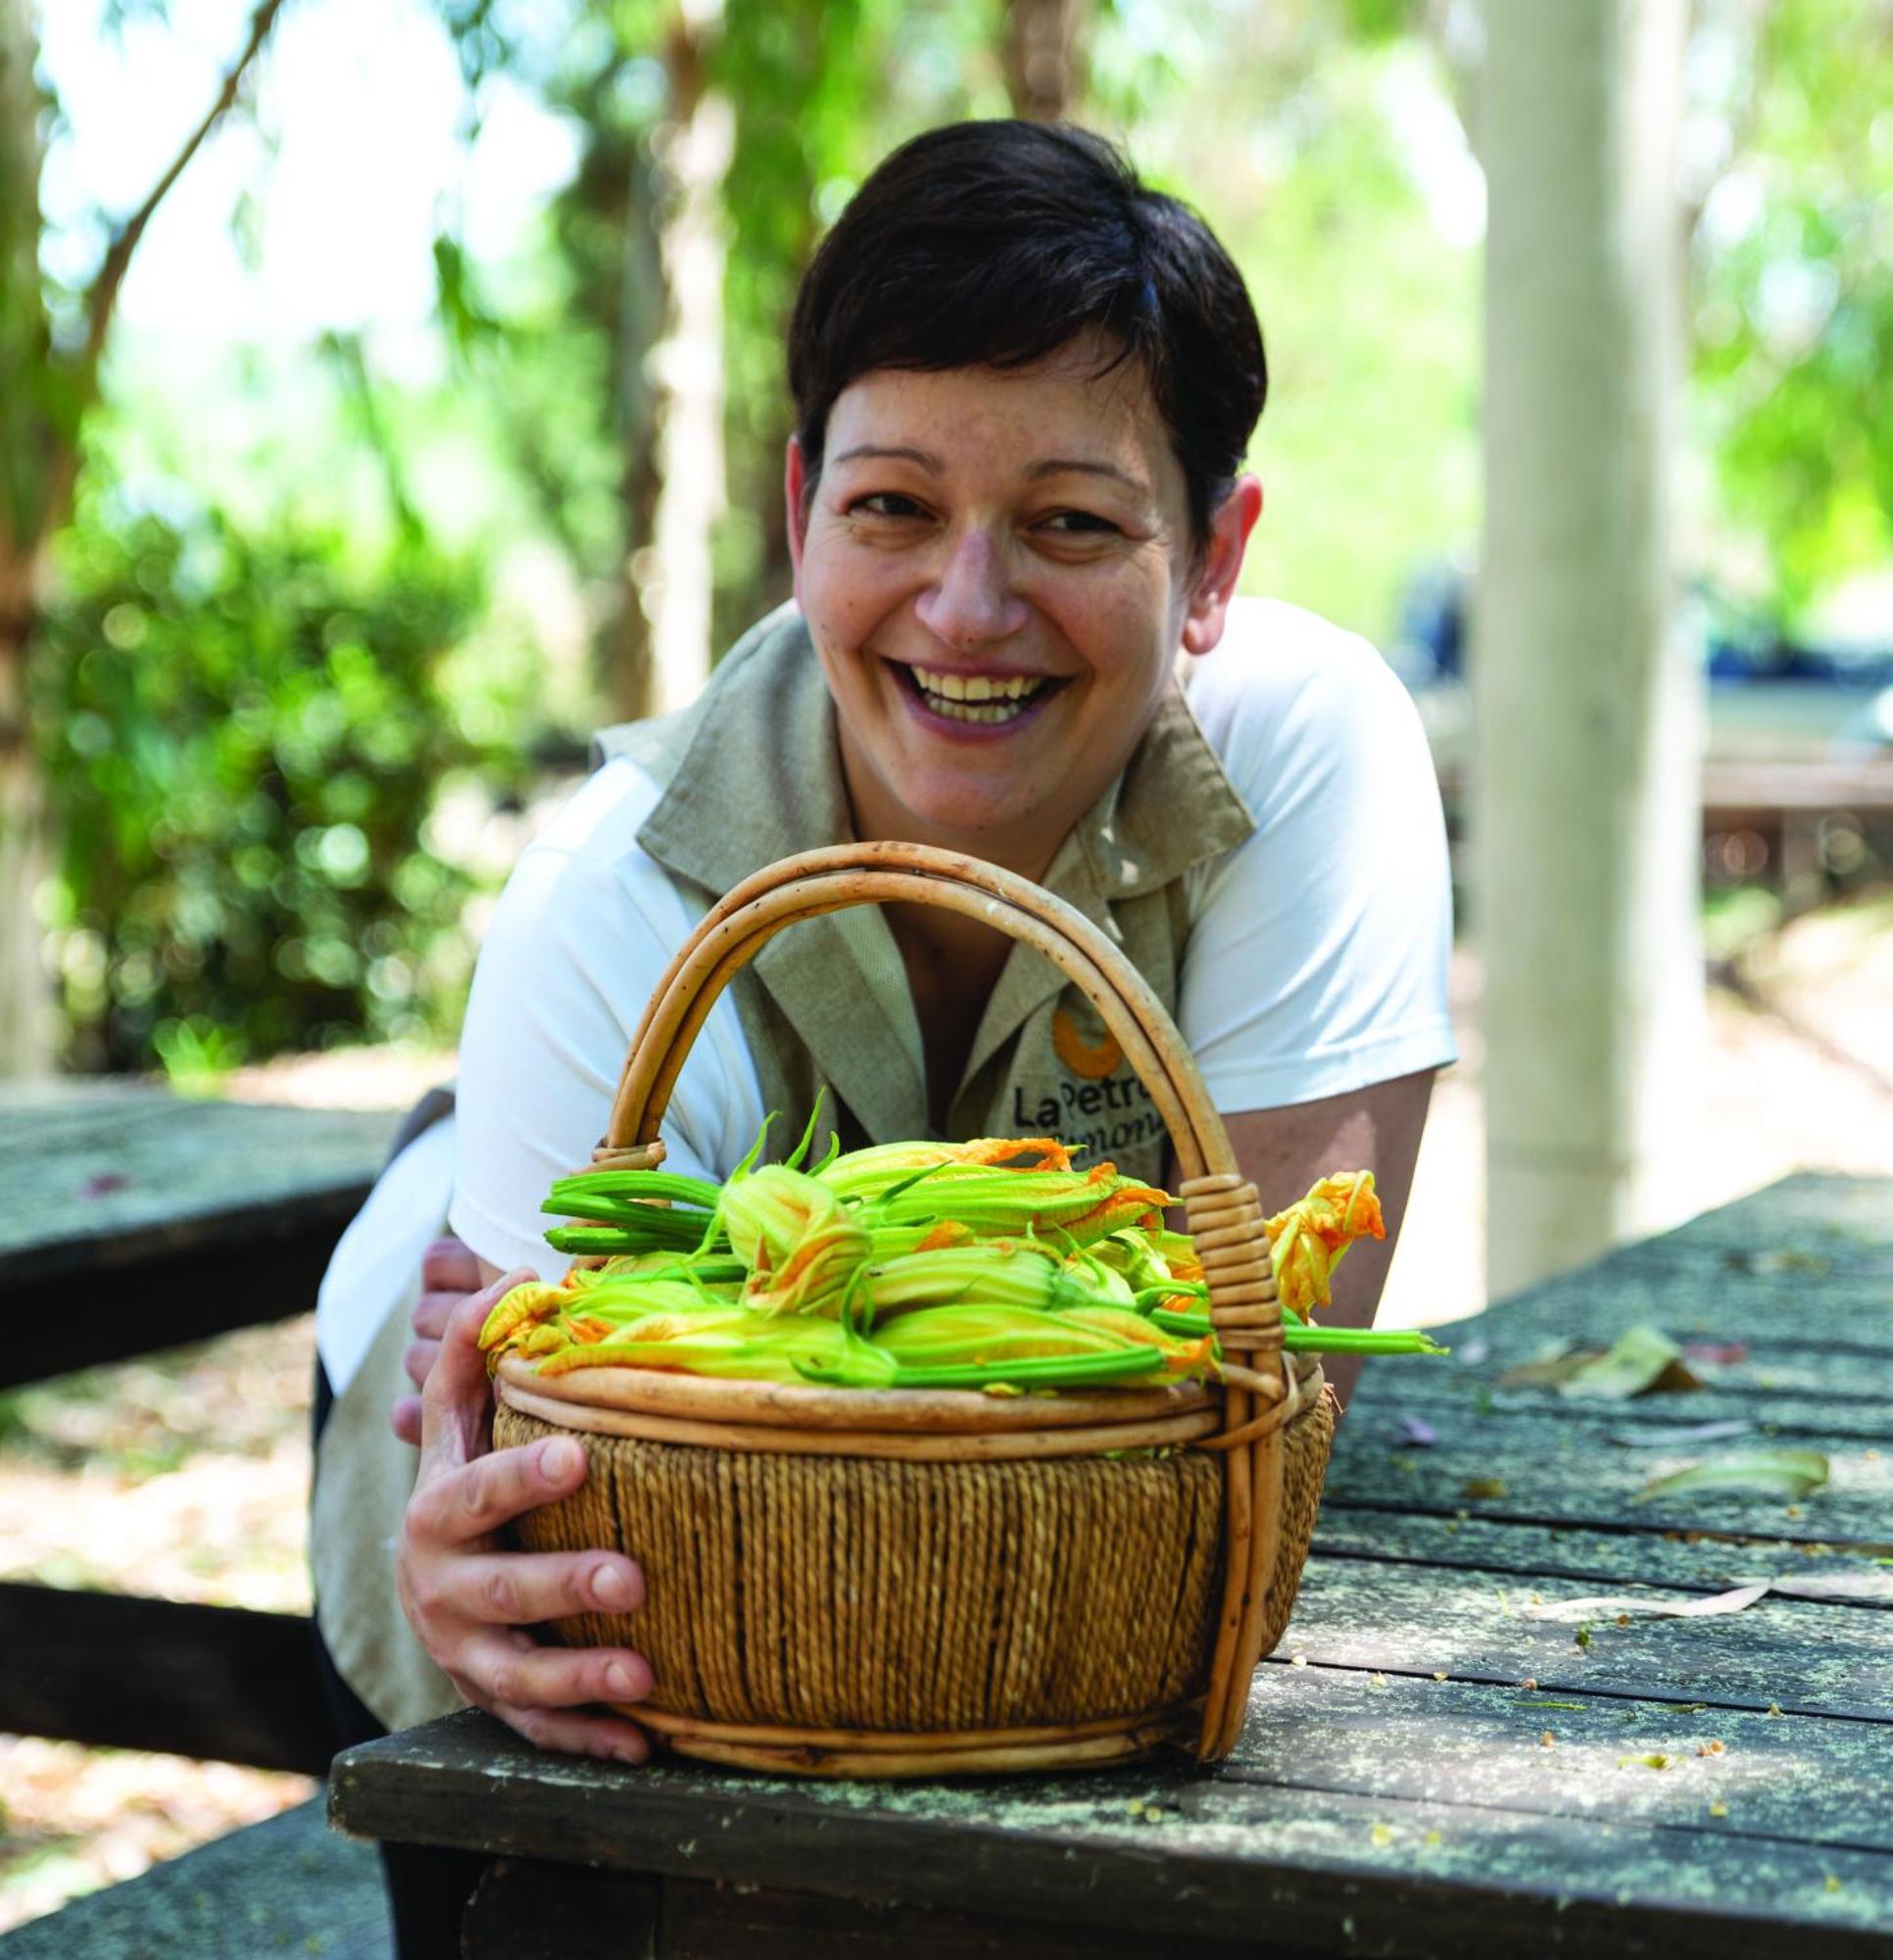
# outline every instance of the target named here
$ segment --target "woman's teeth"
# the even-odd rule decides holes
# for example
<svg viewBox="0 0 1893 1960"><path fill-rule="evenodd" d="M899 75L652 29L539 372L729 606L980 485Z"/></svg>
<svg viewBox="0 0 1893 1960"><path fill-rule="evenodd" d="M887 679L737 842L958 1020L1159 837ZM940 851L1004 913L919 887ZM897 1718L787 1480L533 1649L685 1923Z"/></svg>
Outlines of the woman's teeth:
<svg viewBox="0 0 1893 1960"><path fill-rule="evenodd" d="M966 676L915 666L909 669L928 707L945 717L982 723L1000 723L1016 718L1044 683L1043 676Z"/></svg>

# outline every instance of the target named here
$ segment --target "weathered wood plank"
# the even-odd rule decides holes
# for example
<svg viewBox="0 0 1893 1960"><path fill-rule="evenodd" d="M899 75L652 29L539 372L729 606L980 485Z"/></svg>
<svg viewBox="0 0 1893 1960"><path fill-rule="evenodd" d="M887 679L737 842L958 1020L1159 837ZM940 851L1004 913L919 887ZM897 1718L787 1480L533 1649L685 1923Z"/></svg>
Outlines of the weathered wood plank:
<svg viewBox="0 0 1893 1960"><path fill-rule="evenodd" d="M63 1086L55 1093L9 1090L0 1100L0 1160L9 1166L0 1194L0 1291L62 1276L95 1275L181 1249L279 1232L300 1218L346 1222L372 1182L394 1133L396 1119L386 1114L186 1101L154 1089L91 1091Z"/></svg>
<svg viewBox="0 0 1893 1960"><path fill-rule="evenodd" d="M1604 1348L1633 1325L1651 1325L1682 1344L1746 1342L1769 1352L1749 1373L1787 1361L1799 1350L1830 1349L1882 1359L1893 1354L1893 1276L1817 1276L1792 1282L1713 1269L1698 1272L1639 1263L1627 1255L1612 1277L1597 1267L1554 1282L1443 1330L1439 1337L1460 1362L1471 1353L1488 1380L1506 1367L1529 1359L1548 1341ZM1443 1372L1436 1362L1427 1372Z"/></svg>
<svg viewBox="0 0 1893 1960"><path fill-rule="evenodd" d="M1729 1540L1694 1532L1608 1532L1341 1506L1323 1509L1313 1544L1316 1552L1403 1562L1444 1570L1476 1568L1539 1585L1563 1581L1587 1592L1632 1584L1716 1593L1750 1579L1876 1575L1893 1585L1893 1575L1874 1550L1840 1552L1814 1542Z"/></svg>
<svg viewBox="0 0 1893 1960"><path fill-rule="evenodd" d="M271 1954L313 1955L324 1960L391 1960L393 1946L378 1858L369 1847L344 1839L327 1830L319 1797L154 1868L142 1876L75 1900L59 1911L0 1936L3 1960L253 1960Z"/></svg>
<svg viewBox="0 0 1893 1960"><path fill-rule="evenodd" d="M380 1115L189 1102L149 1089L61 1087L55 1096L9 1091L0 1102L0 1160L9 1166L0 1188L0 1303L31 1335L0 1351L0 1389L309 1311L334 1242L366 1195L394 1129L394 1118Z"/></svg>
<svg viewBox="0 0 1893 1960"><path fill-rule="evenodd" d="M659 1945L660 1882L615 1872L592 1872L580 1877L569 1867L539 1861L500 1858L487 1867L465 1910L460 1951L462 1960L541 1960L541 1955L597 1956L604 1960L658 1960Z"/></svg>
<svg viewBox="0 0 1893 1960"><path fill-rule="evenodd" d="M1878 1954L1893 1900L1893 1862L1882 1854L1604 1817L1584 1821L1523 1810L1287 1788L1165 1765L1110 1775L950 1787L792 1783L665 1766L643 1773L539 1754L485 1718L467 1714L345 1753L331 1781L332 1816L348 1831L561 1861L873 1900L1148 1930L1152 1934L1451 1960L1553 1947L1563 1954L1619 1956L1662 1943L1735 1960L1777 1960L1785 1943L1798 1955Z"/></svg>
<svg viewBox="0 0 1893 1960"><path fill-rule="evenodd" d="M1389 1358L1377 1363L1383 1375L1371 1396L1363 1389L1346 1413L1350 1432L1374 1431L1391 1447L1409 1447L1401 1419L1411 1414L1432 1422L1440 1407L1472 1416L1506 1414L1550 1424L1573 1420L1599 1427L1612 1446L1642 1447L1655 1442L1663 1431L1736 1420L1749 1426L1744 1440L1712 1439L1717 1448L1763 1446L1783 1432L1806 1438L1852 1438L1893 1455L1893 1387L1881 1385L1879 1361L1856 1354L1824 1354L1820 1360L1836 1377L1849 1376L1857 1393L1787 1393L1778 1386L1721 1382L1698 1391L1647 1393L1614 1404L1563 1396L1553 1389L1500 1388L1487 1380L1434 1366L1416 1368L1390 1390L1383 1376L1406 1357ZM1884 1369L1893 1378L1892 1356ZM1767 1356L1758 1365L1769 1371Z"/></svg>
<svg viewBox="0 0 1893 1960"><path fill-rule="evenodd" d="M1615 1818L1893 1853L1893 1815L1884 1800L1892 1741L1879 1724L1558 1693L1541 1686L1529 1690L1288 1665L1260 1668L1250 1696L1248 1723L1225 1774L1244 1780L1416 1802L1496 1807L1589 1819Z"/></svg>
<svg viewBox="0 0 1893 1960"><path fill-rule="evenodd" d="M1428 1448L1394 1447L1383 1423L1349 1414L1337 1436L1323 1501L1332 1508L1349 1504L1643 1531L1701 1529L1770 1538L1879 1544L1893 1532L1893 1449L1835 1434L1779 1429L1768 1446L1819 1449L1829 1459L1829 1482L1795 1501L1737 1491L1639 1498L1646 1484L1673 1471L1752 1446L1752 1439L1632 1451L1611 1444L1610 1435L1624 1423L1617 1411L1590 1411L1572 1403L1560 1420L1493 1407L1490 1413L1433 1403L1426 1412L1438 1440Z"/></svg>
<svg viewBox="0 0 1893 1960"><path fill-rule="evenodd" d="M1576 1273L1546 1283L1559 1288L1578 1279L1613 1282L1626 1273L1687 1275L1748 1274L1787 1282L1813 1277L1893 1276L1893 1200L1884 1178L1837 1173L1798 1173L1747 1197L1713 1209L1666 1233L1620 1247ZM1547 1289L1543 1284L1496 1304L1505 1307L1538 1298Z"/></svg>
<svg viewBox="0 0 1893 1960"><path fill-rule="evenodd" d="M859 1902L748 1884L724 1886L673 1878L653 1881L611 1871L577 1875L569 1865L508 1858L490 1864L466 1914L462 1942L463 1960L544 1960L548 1953L628 1960L994 1960L998 1954L1031 1955L1034 1960L1149 1960L1152 1935L1142 1930L1087 1924L1067 1925L962 1910ZM1167 1932L1162 1938L1163 1960L1233 1960L1255 1953L1254 1941L1195 1940ZM1271 1944L1271 1960L1297 1960L1297 1955Z"/></svg>
<svg viewBox="0 0 1893 1960"><path fill-rule="evenodd" d="M1608 1254L1605 1267L1632 1258L1644 1263L1755 1262L1781 1269L1784 1255L1828 1260L1831 1270L1893 1273L1893 1201L1886 1179L1838 1173L1799 1173L1739 1200L1713 1209L1669 1232Z"/></svg>
<svg viewBox="0 0 1893 1960"><path fill-rule="evenodd" d="M141 1748L320 1776L333 1752L332 1731L321 1698L309 1618L8 1583L0 1585L0 1731L72 1740L97 1746Z"/></svg>
<svg viewBox="0 0 1893 1960"><path fill-rule="evenodd" d="M1595 1620L1580 1643L1573 1627L1524 1616L1534 1592L1547 1601L1586 1596L1593 1588L1551 1576L1476 1568L1452 1570L1319 1554L1311 1556L1279 1657L1302 1655L1309 1664L1499 1684L1533 1679L1548 1691L1603 1692L1663 1700L1702 1700L1721 1707L1838 1714L1893 1724L1893 1616L1855 1607L1769 1597L1738 1614L1688 1619ZM1666 1589L1616 1585L1610 1591L1656 1599L1672 1595Z"/></svg>

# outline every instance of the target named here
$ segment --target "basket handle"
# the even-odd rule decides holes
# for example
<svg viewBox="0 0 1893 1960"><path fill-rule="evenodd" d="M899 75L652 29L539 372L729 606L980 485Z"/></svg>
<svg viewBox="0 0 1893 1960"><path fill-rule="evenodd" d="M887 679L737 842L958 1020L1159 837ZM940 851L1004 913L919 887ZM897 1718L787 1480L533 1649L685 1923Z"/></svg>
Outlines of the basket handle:
<svg viewBox="0 0 1893 1960"><path fill-rule="evenodd" d="M936 906L977 919L1034 948L1085 992L1153 1099L1176 1150L1188 1221L1205 1271L1211 1318L1226 1346L1245 1349L1257 1390L1225 1386L1223 1438L1228 1440L1225 1585L1198 1753L1207 1760L1226 1753L1239 1732L1279 1542L1285 1423L1294 1395L1282 1350L1281 1315L1257 1193L1241 1175L1223 1122L1169 1012L1123 953L1084 914L1036 884L980 859L912 843L881 841L830 847L780 859L735 887L703 917L660 978L637 1030L614 1099L604 1149L614 1156L654 1144L685 1059L723 988L774 934L801 920L864 904L911 903Z"/></svg>

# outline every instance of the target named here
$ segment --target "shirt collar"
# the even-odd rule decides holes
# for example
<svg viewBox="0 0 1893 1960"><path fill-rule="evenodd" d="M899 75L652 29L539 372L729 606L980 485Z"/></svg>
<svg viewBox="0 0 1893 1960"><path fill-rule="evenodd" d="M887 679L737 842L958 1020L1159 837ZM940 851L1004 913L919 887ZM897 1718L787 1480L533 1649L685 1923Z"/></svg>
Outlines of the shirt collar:
<svg viewBox="0 0 1893 1960"><path fill-rule="evenodd" d="M644 848L672 873L719 895L777 858L852 838L830 697L801 615L787 605L754 627L719 663L702 697L675 724L644 724L616 746L636 757L648 742L663 741L677 760L639 837ZM848 1105L879 1141L914 1134L912 1110L926 1108L923 1051L900 957L878 907L859 907L808 921L779 935L757 955L754 967ZM1180 684L1172 683L1128 766L1070 831L1044 879L1045 886L1116 938L1111 906L1160 891L1189 869L1244 841L1255 824L1191 713ZM989 1004L966 1067L969 1079L1037 1006L1061 992L1064 981L1044 960L1016 946Z"/></svg>

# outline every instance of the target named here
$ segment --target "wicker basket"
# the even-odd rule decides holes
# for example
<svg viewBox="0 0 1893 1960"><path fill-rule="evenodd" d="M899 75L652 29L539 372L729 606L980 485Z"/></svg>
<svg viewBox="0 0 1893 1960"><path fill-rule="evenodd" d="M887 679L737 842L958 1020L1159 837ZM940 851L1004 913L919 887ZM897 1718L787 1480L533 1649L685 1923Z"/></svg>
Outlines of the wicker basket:
<svg viewBox="0 0 1893 1960"><path fill-rule="evenodd" d="M777 929L863 902L937 905L975 917L1033 945L1086 991L1164 1115L1183 1174L1182 1196L1209 1286L1211 1317L1242 1386L1181 1385L1044 1397L746 1384L632 1368L589 1368L543 1380L518 1356L501 1362L494 1441L503 1447L560 1430L588 1432L592 1470L579 1492L519 1521L517 1539L530 1549L623 1548L643 1565L648 1598L635 1615L583 1614L557 1623L562 1641L634 1645L651 1660L656 1685L649 1700L623 1710L685 1755L804 1775L903 1776L1092 1764L1134 1758L1193 1728L1201 1759L1225 1756L1240 1732L1253 1666L1283 1636L1312 1530L1333 1429L1333 1405L1309 1357L1286 1357L1258 1197L1238 1171L1226 1134L1175 1026L1136 970L1087 918L1035 885L978 860L908 844L869 844L812 852L766 867L706 914L656 988L634 1042L597 1163L652 1166L663 1156L657 1129L683 1060L723 986Z"/></svg>

